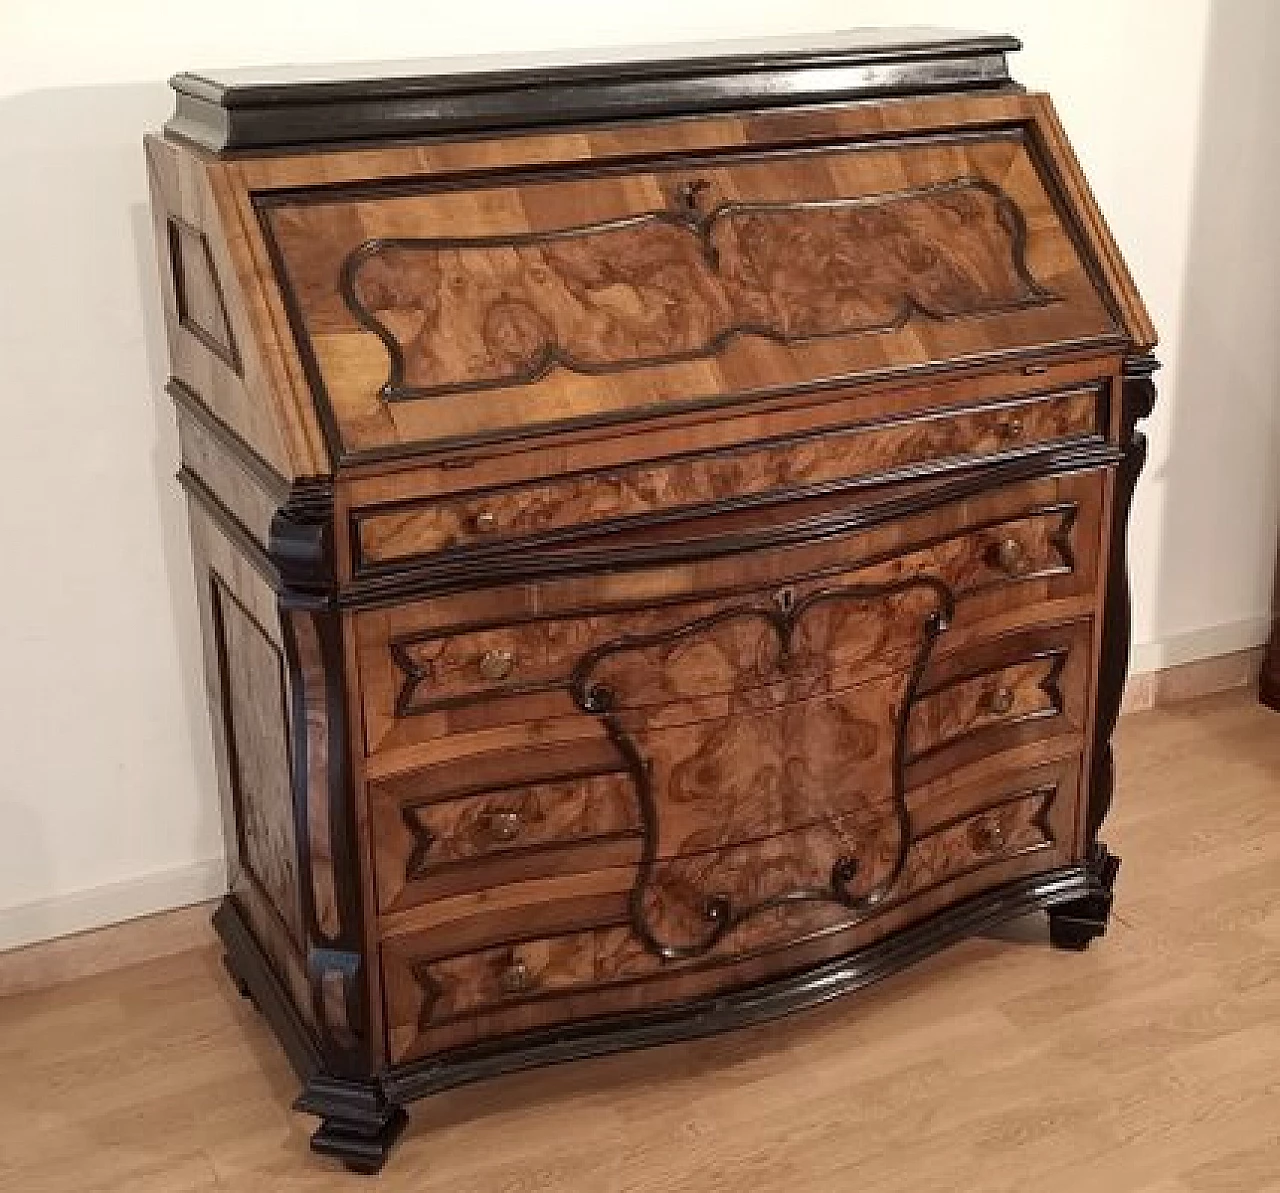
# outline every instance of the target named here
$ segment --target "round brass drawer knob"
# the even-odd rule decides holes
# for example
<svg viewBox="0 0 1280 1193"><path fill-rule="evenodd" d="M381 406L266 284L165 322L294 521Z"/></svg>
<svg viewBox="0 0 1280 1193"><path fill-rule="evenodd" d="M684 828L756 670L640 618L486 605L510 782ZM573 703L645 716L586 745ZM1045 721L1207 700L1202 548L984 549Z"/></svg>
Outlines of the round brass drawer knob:
<svg viewBox="0 0 1280 1193"><path fill-rule="evenodd" d="M1002 827L998 821L984 818L976 821L972 824L970 831L971 842L975 850L980 853L993 853L1001 851L1007 845Z"/></svg>
<svg viewBox="0 0 1280 1193"><path fill-rule="evenodd" d="M522 828L522 817L518 811L508 810L492 812L486 816L485 821L489 835L496 840L506 842L512 841L518 837Z"/></svg>
<svg viewBox="0 0 1280 1193"><path fill-rule="evenodd" d="M498 528L498 517L494 511L487 509L481 509L473 514L471 518L471 524L474 531L481 534L491 533Z"/></svg>
<svg viewBox="0 0 1280 1193"><path fill-rule="evenodd" d="M510 649L490 649L482 653L478 662L478 671L483 679L491 681L499 681L508 677L513 671L515 664L515 655Z"/></svg>
<svg viewBox="0 0 1280 1193"><path fill-rule="evenodd" d="M1030 560L1027 550L1017 538L1007 537L994 544L989 556L1001 571L1011 577L1025 574L1029 570Z"/></svg>
<svg viewBox="0 0 1280 1193"><path fill-rule="evenodd" d="M502 969L499 975L499 983L503 992L507 994L518 994L531 989L533 982L533 975L531 969L522 959L515 957Z"/></svg>
<svg viewBox="0 0 1280 1193"><path fill-rule="evenodd" d="M1010 688L1002 686L990 692L983 701L984 710L991 715L1002 716L1010 712L1015 702L1015 694Z"/></svg>

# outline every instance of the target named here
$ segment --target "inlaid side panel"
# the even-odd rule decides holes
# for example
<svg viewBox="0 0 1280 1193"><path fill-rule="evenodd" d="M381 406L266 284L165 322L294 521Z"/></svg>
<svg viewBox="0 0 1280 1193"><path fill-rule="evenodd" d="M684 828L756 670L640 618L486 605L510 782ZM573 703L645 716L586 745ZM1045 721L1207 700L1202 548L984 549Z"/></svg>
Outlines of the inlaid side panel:
<svg viewBox="0 0 1280 1193"><path fill-rule="evenodd" d="M216 574L210 578L214 630L219 663L229 769L241 863L284 922L299 949L305 939L303 934L297 848L291 788L285 660L282 650Z"/></svg>
<svg viewBox="0 0 1280 1193"><path fill-rule="evenodd" d="M191 502L189 519L201 615L205 678L214 737L229 891L280 978L301 1018L313 1028L317 1023L314 994L307 968L306 887L294 826L290 735L295 725L288 707L287 661L274 592L199 503Z"/></svg>
<svg viewBox="0 0 1280 1193"><path fill-rule="evenodd" d="M317 453L300 454L298 442L288 447L277 416L278 407L261 360L275 345L270 326L259 323L245 300L244 277L235 266L238 230L224 221L204 163L179 146L157 137L148 137L145 144L160 285L164 306L172 389L201 406L268 469L281 477L319 474L327 465ZM298 421L315 421L314 411L306 411ZM295 427L300 441L307 433L300 427Z"/></svg>

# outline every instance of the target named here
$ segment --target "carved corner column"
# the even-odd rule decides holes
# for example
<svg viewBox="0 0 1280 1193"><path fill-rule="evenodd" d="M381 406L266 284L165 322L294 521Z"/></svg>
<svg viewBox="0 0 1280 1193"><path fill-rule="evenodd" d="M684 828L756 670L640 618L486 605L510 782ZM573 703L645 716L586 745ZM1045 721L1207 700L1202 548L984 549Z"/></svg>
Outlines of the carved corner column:
<svg viewBox="0 0 1280 1193"><path fill-rule="evenodd" d="M315 1151L338 1158L358 1172L377 1172L407 1121L403 1109L385 1098L376 1080L377 1056L371 1033L369 964L365 945L354 787L350 762L341 618L337 607L332 538L332 488L327 482L296 486L271 523L270 555L280 574L279 610L290 676L294 800L306 936L306 964L320 1049L319 1066L303 1074L304 1086L294 1108L322 1117L310 1144Z"/></svg>
<svg viewBox="0 0 1280 1193"><path fill-rule="evenodd" d="M1087 865L1096 887L1086 896L1050 910L1051 937L1058 947L1080 949L1105 932L1111 909L1113 887L1121 862L1097 838L1113 799L1115 776L1113 737L1119 716L1127 674L1131 642L1131 606L1128 573L1128 529L1134 491L1148 455L1147 437L1136 426L1154 410L1156 391L1153 376L1160 364L1151 353L1126 359L1121 394L1119 446L1123 456L1115 471L1110 545L1095 714L1092 766L1089 782L1086 828Z"/></svg>

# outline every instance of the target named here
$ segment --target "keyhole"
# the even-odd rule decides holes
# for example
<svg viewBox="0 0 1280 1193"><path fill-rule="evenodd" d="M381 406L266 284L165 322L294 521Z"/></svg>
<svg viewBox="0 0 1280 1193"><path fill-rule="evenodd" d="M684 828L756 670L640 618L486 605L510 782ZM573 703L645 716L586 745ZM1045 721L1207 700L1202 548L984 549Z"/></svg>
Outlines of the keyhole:
<svg viewBox="0 0 1280 1193"><path fill-rule="evenodd" d="M688 211L694 211L698 209L700 196L703 191L709 188L710 184L707 180L699 178L684 182L677 187L676 196L678 205Z"/></svg>
<svg viewBox="0 0 1280 1193"><path fill-rule="evenodd" d="M790 614L794 608L795 602L795 593L794 589L788 586L780 589L774 594L774 601L779 610L785 614Z"/></svg>

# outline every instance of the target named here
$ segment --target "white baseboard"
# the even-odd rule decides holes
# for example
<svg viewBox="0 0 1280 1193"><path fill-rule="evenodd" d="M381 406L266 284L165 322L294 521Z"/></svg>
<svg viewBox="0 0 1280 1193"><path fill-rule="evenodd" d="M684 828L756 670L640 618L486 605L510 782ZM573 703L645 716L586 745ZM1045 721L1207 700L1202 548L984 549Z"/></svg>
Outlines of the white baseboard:
<svg viewBox="0 0 1280 1193"><path fill-rule="evenodd" d="M0 951L49 940L207 901L220 896L226 889L225 865L221 859L211 859L177 869L143 876L0 910Z"/></svg>
<svg viewBox="0 0 1280 1193"><path fill-rule="evenodd" d="M1204 628L1152 642L1135 644L1130 658L1130 673L1136 675L1155 673L1170 668L1249 650L1267 643L1271 628L1271 617L1261 616L1253 618Z"/></svg>

